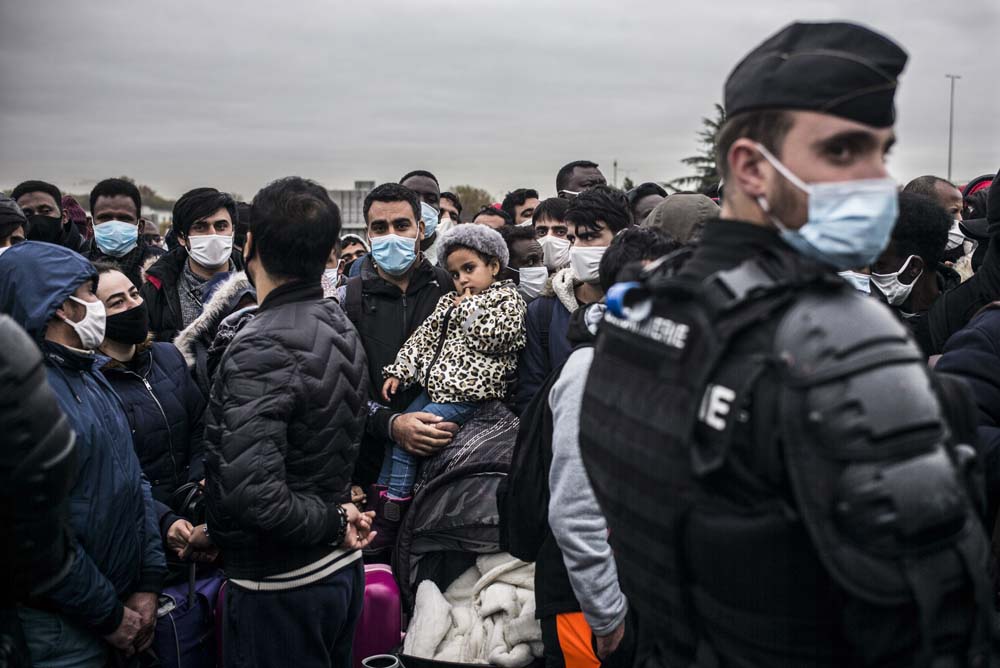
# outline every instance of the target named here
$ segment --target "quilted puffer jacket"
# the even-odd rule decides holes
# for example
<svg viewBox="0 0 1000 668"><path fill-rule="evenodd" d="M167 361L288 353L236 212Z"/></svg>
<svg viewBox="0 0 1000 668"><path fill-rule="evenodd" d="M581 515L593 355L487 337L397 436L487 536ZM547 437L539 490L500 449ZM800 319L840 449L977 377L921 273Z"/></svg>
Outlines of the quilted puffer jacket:
<svg viewBox="0 0 1000 668"><path fill-rule="evenodd" d="M205 401L188 371L181 353L171 343L149 342L142 345L131 362L125 364L109 360L101 369L121 399L132 430L133 444L143 470L150 483L154 498L162 503L169 504L172 493L183 484L203 478L201 450L202 442L202 417Z"/></svg>
<svg viewBox="0 0 1000 668"><path fill-rule="evenodd" d="M432 400L437 403L473 402L505 398L507 383L517 368L517 354L525 345L525 315L527 308L512 281L502 281L494 284L482 292L454 305L455 292L440 298L434 311L408 339L398 354L395 363L384 368L385 377L397 377L405 386L417 383L423 386Z"/></svg>
<svg viewBox="0 0 1000 668"><path fill-rule="evenodd" d="M225 556L227 575L232 578L258 579L300 568L329 554L342 523L336 506L350 500L349 485L364 425L368 388L367 359L356 331L334 299L324 299L318 279L315 284L287 283L268 294L252 320L237 334L219 362L205 417L205 455L208 529Z"/></svg>

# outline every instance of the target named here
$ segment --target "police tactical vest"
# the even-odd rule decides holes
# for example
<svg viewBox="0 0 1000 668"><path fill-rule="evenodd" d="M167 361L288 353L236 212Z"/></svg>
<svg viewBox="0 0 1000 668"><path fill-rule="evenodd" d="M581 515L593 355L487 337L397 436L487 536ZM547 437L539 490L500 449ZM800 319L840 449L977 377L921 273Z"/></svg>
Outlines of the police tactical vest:
<svg viewBox="0 0 1000 668"><path fill-rule="evenodd" d="M639 620L639 665L700 666L990 665L993 619L985 567L988 547L948 441L949 435L927 368L904 328L880 305L855 293L835 276L776 249L698 282L678 275L671 258L648 269L642 282L630 292L629 307L607 315L599 333L581 415L581 450L595 493L605 512L622 585Z"/></svg>

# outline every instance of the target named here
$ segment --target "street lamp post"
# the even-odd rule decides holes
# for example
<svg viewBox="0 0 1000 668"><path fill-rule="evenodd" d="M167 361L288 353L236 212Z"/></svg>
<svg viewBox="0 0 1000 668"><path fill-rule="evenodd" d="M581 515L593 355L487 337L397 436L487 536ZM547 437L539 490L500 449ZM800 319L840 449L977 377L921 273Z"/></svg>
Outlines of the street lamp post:
<svg viewBox="0 0 1000 668"><path fill-rule="evenodd" d="M951 182L952 176L953 133L954 117L954 106L955 80L961 78L961 75L949 74L944 75L951 80L950 85L950 104L949 127L948 152L947 180Z"/></svg>

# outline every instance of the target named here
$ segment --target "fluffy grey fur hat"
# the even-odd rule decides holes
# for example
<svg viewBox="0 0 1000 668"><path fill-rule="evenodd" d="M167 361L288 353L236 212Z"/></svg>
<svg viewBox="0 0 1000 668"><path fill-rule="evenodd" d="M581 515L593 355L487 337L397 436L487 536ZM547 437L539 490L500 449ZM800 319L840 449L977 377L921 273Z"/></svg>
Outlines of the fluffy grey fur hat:
<svg viewBox="0 0 1000 668"><path fill-rule="evenodd" d="M502 269L509 264L509 253L504 239L498 232L487 226L473 223L467 223L454 226L444 233L438 243L438 260L439 266L446 268L448 255L458 247L470 248L485 255L498 258Z"/></svg>

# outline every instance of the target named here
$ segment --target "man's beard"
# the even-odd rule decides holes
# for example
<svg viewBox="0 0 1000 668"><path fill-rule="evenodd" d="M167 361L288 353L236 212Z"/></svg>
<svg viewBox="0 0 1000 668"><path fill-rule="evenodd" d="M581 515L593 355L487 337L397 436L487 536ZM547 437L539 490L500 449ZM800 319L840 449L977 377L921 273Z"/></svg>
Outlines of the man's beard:
<svg viewBox="0 0 1000 668"><path fill-rule="evenodd" d="M793 229L801 227L800 221L804 224L808 218L807 196L799 189L782 177L778 179L775 191L767 198L770 206L770 214L786 227Z"/></svg>

